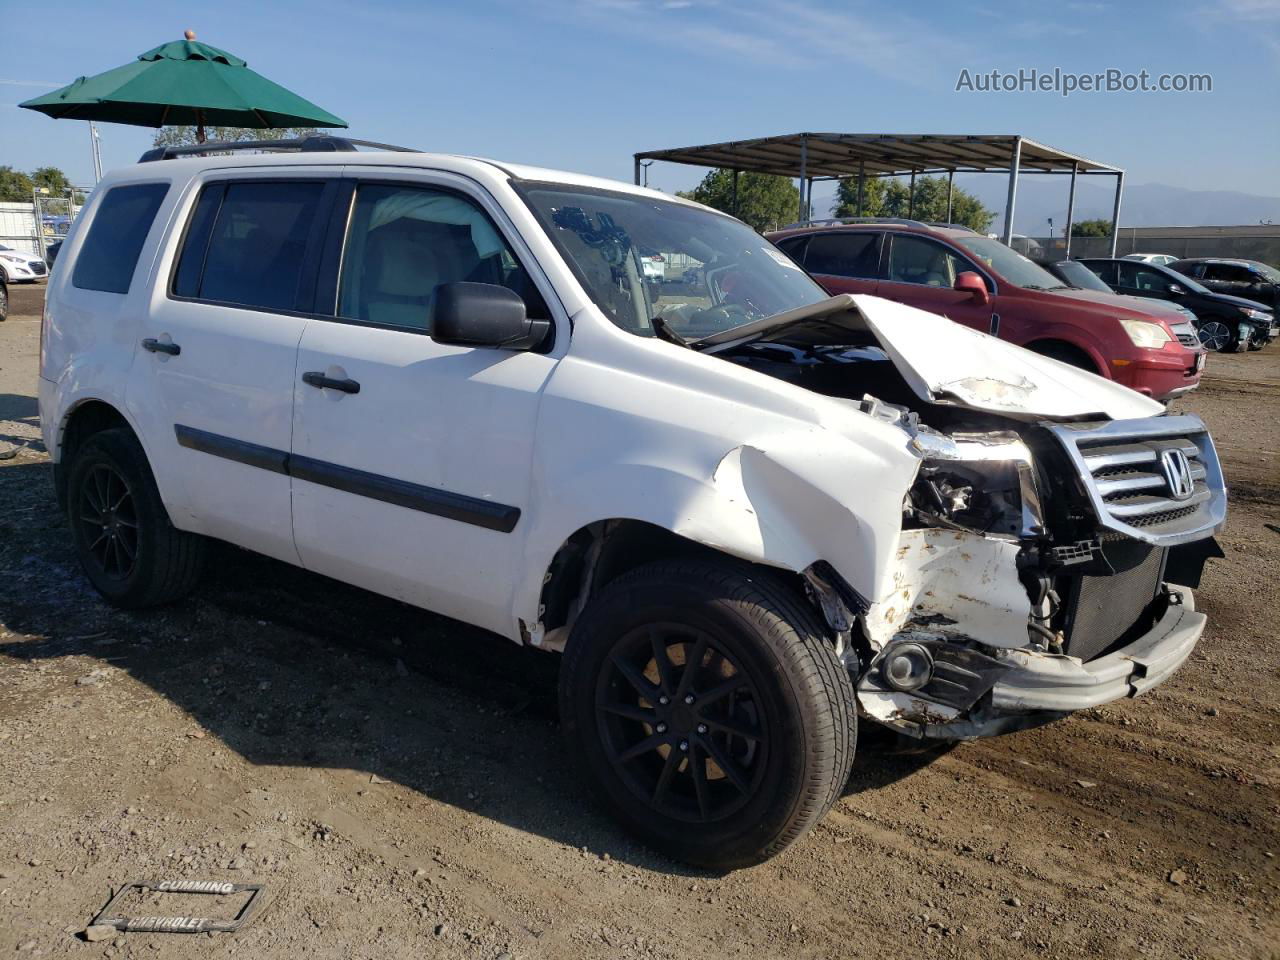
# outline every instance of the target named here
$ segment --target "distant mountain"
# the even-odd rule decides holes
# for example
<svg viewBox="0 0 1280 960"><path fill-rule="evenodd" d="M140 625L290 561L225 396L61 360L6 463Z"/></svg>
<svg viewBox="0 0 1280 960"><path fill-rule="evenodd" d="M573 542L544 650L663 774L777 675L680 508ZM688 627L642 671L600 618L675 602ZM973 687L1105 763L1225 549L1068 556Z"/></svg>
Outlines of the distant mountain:
<svg viewBox="0 0 1280 960"><path fill-rule="evenodd" d="M1256 224L1267 221L1280 224L1280 197L1269 197L1234 191L1191 190L1160 184L1125 185L1120 220L1122 226L1180 226ZM1015 213L1015 233L1042 237L1048 233L1047 218L1053 217L1056 233L1065 222L1069 177L1029 175L1020 178ZM1080 177L1077 182L1075 221L1111 217L1114 194L1114 179L1109 177ZM957 177L957 184L979 197L988 208L998 212L991 230L998 232L1002 225L1008 181L993 175L977 177ZM835 193L821 193L817 184L814 193L815 214L827 216Z"/></svg>

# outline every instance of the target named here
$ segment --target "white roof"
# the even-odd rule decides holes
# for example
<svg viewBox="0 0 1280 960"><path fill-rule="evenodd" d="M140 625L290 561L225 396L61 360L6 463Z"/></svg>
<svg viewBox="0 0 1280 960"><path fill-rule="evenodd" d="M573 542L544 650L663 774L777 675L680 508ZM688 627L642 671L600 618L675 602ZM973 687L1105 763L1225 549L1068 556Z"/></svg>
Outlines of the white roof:
<svg viewBox="0 0 1280 960"><path fill-rule="evenodd" d="M289 151L273 153L244 153L216 156L194 156L152 161L112 170L103 181L116 182L187 178L210 169L256 169L280 167L394 167L444 170L465 175L487 185L512 179L542 181L634 194L700 207L701 205L655 190L624 182L570 172L483 158L424 152L358 151L310 152Z"/></svg>

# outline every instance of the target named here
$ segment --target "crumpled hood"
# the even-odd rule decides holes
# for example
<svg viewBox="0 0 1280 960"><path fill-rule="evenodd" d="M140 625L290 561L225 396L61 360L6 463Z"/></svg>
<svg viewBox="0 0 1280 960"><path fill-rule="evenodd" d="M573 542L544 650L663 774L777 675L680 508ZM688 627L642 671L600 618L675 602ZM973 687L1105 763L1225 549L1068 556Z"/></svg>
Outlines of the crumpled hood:
<svg viewBox="0 0 1280 960"><path fill-rule="evenodd" d="M1116 419L1145 418L1165 412L1162 404L1108 380L955 323L938 315L870 295L846 295L863 317L867 325L915 393L928 402L960 406L1023 419L1076 419L1094 416Z"/></svg>

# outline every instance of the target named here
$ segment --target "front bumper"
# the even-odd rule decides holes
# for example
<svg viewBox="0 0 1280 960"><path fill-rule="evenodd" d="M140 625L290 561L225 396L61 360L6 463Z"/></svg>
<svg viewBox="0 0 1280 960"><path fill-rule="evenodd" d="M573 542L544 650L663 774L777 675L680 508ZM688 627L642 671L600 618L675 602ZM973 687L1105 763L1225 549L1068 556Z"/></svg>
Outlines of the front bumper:
<svg viewBox="0 0 1280 960"><path fill-rule="evenodd" d="M1168 584L1169 606L1146 633L1119 650L1085 663L1074 657L1019 648L994 651L989 657L953 647L949 656L944 643L933 647L936 661L951 660L956 666L946 672L950 682L973 683L977 698L966 709L953 695L949 704L885 688L875 661L858 682L858 703L868 718L920 739L965 740L991 736L1037 726L1076 711L1139 695L1164 681L1187 659L1203 632L1207 617L1195 611L1191 589Z"/></svg>
<svg viewBox="0 0 1280 960"><path fill-rule="evenodd" d="M1206 621L1205 615L1195 611L1193 595L1188 588L1169 585L1170 594L1181 602L1173 602L1147 633L1124 648L1086 663L1075 658L1015 650L999 658L1011 668L992 687L991 707L1000 712L1052 711L1065 712L1093 707L1142 693L1165 680L1187 659L1202 634Z"/></svg>
<svg viewBox="0 0 1280 960"><path fill-rule="evenodd" d="M1199 384L1204 364L1198 357L1203 351L1189 350L1178 344L1171 344L1169 350L1154 350L1140 351L1136 358L1128 359L1122 364L1118 361L1113 361L1112 378L1119 383L1156 400L1167 400L1195 389Z"/></svg>

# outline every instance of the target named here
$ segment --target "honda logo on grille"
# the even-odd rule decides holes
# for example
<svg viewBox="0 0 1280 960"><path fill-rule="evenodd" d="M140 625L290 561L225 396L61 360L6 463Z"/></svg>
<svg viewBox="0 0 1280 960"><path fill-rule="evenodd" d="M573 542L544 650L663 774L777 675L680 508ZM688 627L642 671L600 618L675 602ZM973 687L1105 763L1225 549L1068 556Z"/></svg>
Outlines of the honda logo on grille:
<svg viewBox="0 0 1280 960"><path fill-rule="evenodd" d="M1176 448L1170 448L1162 451L1160 455L1160 466L1170 494L1174 500L1182 501L1190 498L1194 491L1194 482L1189 458L1183 450Z"/></svg>

